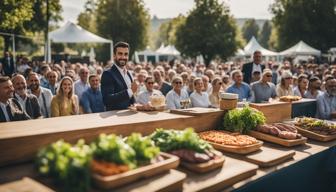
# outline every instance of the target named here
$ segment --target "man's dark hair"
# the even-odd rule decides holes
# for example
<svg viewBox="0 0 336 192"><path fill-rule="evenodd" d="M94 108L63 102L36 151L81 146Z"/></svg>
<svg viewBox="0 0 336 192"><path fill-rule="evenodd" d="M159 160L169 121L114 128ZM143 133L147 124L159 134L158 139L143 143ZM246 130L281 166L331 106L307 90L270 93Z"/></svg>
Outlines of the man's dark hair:
<svg viewBox="0 0 336 192"><path fill-rule="evenodd" d="M320 78L316 76L312 76L309 80L309 84L310 83L320 80Z"/></svg>
<svg viewBox="0 0 336 192"><path fill-rule="evenodd" d="M146 82L147 84L148 80L153 80L153 77L152 76L148 76L148 78L147 76L144 82Z"/></svg>
<svg viewBox="0 0 336 192"><path fill-rule="evenodd" d="M89 76L89 80L90 82L91 78L98 77L98 78L100 77L96 74L92 74Z"/></svg>
<svg viewBox="0 0 336 192"><path fill-rule="evenodd" d="M114 45L113 49L113 53L116 54L116 53L117 48L121 48L119 47L124 48L128 48L129 50L129 44L125 42L118 42Z"/></svg>
<svg viewBox="0 0 336 192"><path fill-rule="evenodd" d="M0 83L2 83L6 82L10 80L10 77L6 76L0 76Z"/></svg>

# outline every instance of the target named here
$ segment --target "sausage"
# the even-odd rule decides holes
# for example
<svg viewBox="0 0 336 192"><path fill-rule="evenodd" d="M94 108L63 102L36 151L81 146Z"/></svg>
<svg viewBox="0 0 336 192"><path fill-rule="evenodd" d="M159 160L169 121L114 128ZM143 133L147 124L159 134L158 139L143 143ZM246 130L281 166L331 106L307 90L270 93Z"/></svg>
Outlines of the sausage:
<svg viewBox="0 0 336 192"><path fill-rule="evenodd" d="M277 123L275 124L280 125L287 129L291 132L297 133L297 129L295 128L296 127L288 124L282 123Z"/></svg>

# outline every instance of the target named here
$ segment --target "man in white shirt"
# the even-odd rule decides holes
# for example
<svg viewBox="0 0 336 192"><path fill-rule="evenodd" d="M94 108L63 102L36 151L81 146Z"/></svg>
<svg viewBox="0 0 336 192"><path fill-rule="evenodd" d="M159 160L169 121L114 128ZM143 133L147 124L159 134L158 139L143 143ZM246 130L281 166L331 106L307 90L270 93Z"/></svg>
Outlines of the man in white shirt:
<svg viewBox="0 0 336 192"><path fill-rule="evenodd" d="M87 67L81 67L79 71L79 75L80 79L77 80L74 84L75 93L78 97L79 101L81 99L82 95L89 87L88 79L89 75L89 71Z"/></svg>
<svg viewBox="0 0 336 192"><path fill-rule="evenodd" d="M262 72L265 68L265 66L261 64L262 62L262 55L261 51L257 50L253 53L253 62L247 63L243 65L242 70L243 76L244 74L243 80L248 84L250 84L252 77L253 72L258 71L259 71L261 75Z"/></svg>
<svg viewBox="0 0 336 192"><path fill-rule="evenodd" d="M155 90L153 87L154 83L153 77L150 76L146 78L144 82L145 82L146 90L140 92L136 99L136 102L142 104L148 104L148 103L150 100L150 96L155 95L163 95L159 90Z"/></svg>
<svg viewBox="0 0 336 192"><path fill-rule="evenodd" d="M201 78L196 78L193 83L194 83L194 85L195 91L190 95L190 99L191 101L192 107L198 107L207 108L211 106L211 104L209 100L209 97L207 92L203 92L202 90L204 86L203 87L203 82Z"/></svg>
<svg viewBox="0 0 336 192"><path fill-rule="evenodd" d="M29 89L28 92L36 96L38 100L38 102L41 108L41 112L44 118L46 118L50 117L51 113L50 111L51 107L51 101L53 96L50 90L42 87L40 85L40 80L37 73L30 73L28 76L28 81L27 81Z"/></svg>

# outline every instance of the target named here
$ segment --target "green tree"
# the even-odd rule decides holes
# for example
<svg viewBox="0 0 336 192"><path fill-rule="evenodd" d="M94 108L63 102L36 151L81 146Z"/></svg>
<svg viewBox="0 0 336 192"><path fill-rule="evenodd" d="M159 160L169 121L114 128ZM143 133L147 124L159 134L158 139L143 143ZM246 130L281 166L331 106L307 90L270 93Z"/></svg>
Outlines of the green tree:
<svg viewBox="0 0 336 192"><path fill-rule="evenodd" d="M272 21L277 30L278 38L278 49L285 49L295 44L299 41L302 40L314 47L325 51L332 46L336 46L336 40L335 36L336 32L336 1L334 0L313 1L299 0L276 0L271 6L271 11L274 15Z"/></svg>
<svg viewBox="0 0 336 192"><path fill-rule="evenodd" d="M0 1L0 30L1 32L12 33L19 33L24 32L24 27L23 29L24 22L31 20L33 16L33 8L32 10L33 2L30 0L13 1L11 0L4 0ZM12 37L4 35L3 37L4 39L4 50L6 51L8 50L11 43L10 38Z"/></svg>
<svg viewBox="0 0 336 192"><path fill-rule="evenodd" d="M248 19L244 24L242 28L243 35L244 39L248 42L253 36L258 39L259 27L256 22L255 19Z"/></svg>
<svg viewBox="0 0 336 192"><path fill-rule="evenodd" d="M219 3L218 0L195 0L196 5L187 17L185 23L179 27L176 33L176 43L177 49L181 51L184 55L193 57L202 54L205 60L206 64L209 64L211 60L218 56L224 59L234 54L239 45L236 38L237 28L234 20L230 13L229 8L223 3Z"/></svg>
<svg viewBox="0 0 336 192"><path fill-rule="evenodd" d="M111 39L115 42L122 41L128 42L130 45L130 55L134 54L134 51L143 49L146 47L148 39L147 38L147 32L150 18L148 13L144 6L143 0L106 0L98 2L97 10L96 14L97 18L97 32L101 35L106 38ZM109 50L105 45L104 53L106 59L109 54Z"/></svg>
<svg viewBox="0 0 336 192"><path fill-rule="evenodd" d="M77 19L79 25L85 29L91 32L96 33L96 16L95 14L97 6L97 0L87 0L87 1L84 6L84 11L80 13Z"/></svg>
<svg viewBox="0 0 336 192"><path fill-rule="evenodd" d="M180 16L174 18L171 20L167 22L162 24L159 29L159 36L156 42L156 47L160 46L163 42L165 45L170 44L175 45L176 43L176 32L180 25L184 24L186 18L182 15L178 15Z"/></svg>
<svg viewBox="0 0 336 192"><path fill-rule="evenodd" d="M271 34L272 29L271 24L269 21L266 21L263 25L262 29L259 35L259 41L262 46L266 48L269 48L269 42Z"/></svg>

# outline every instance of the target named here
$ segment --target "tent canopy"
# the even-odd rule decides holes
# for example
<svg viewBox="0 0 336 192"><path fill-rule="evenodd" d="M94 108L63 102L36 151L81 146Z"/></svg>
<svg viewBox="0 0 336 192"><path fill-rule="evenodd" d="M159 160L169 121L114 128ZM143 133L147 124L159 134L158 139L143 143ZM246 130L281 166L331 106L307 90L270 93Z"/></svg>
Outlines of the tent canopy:
<svg viewBox="0 0 336 192"><path fill-rule="evenodd" d="M321 55L321 51L314 48L305 43L306 42L301 41L297 43L297 44L290 48L281 52L280 54L283 55L312 55L319 56Z"/></svg>
<svg viewBox="0 0 336 192"><path fill-rule="evenodd" d="M162 44L161 47L156 51L158 54L165 55L176 55L176 56L180 55L180 52L176 49L174 45L167 45L166 47L162 48Z"/></svg>
<svg viewBox="0 0 336 192"><path fill-rule="evenodd" d="M262 55L267 56L277 56L278 54L278 53L268 50L264 48L259 44L254 36L253 36L248 43L244 48L245 55L251 55L257 50L261 51Z"/></svg>
<svg viewBox="0 0 336 192"><path fill-rule="evenodd" d="M105 39L94 34L71 22L68 21L64 26L56 30L49 33L49 39L53 41L54 42L75 43L110 43L111 41L112 40Z"/></svg>

